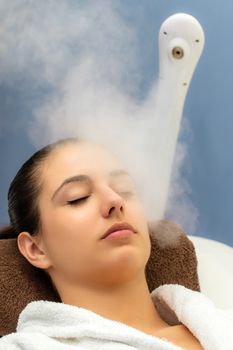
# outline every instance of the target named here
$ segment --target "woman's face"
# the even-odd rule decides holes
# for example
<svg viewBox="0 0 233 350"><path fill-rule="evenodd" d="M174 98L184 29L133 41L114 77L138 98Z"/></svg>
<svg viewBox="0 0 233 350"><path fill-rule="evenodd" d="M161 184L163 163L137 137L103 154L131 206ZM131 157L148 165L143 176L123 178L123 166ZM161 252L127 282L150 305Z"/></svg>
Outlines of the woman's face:
<svg viewBox="0 0 233 350"><path fill-rule="evenodd" d="M127 278L128 275L144 269L150 254L150 242L146 218L139 199L135 191L133 180L124 170L119 162L110 152L98 145L85 142L64 145L53 151L43 165L41 174L43 183L39 201L39 207L42 225L39 237L50 263L48 271L55 280L58 275L65 281L92 284L115 283L117 280ZM115 223L128 223L135 229L136 233L130 236L112 239L102 239L102 235Z"/></svg>

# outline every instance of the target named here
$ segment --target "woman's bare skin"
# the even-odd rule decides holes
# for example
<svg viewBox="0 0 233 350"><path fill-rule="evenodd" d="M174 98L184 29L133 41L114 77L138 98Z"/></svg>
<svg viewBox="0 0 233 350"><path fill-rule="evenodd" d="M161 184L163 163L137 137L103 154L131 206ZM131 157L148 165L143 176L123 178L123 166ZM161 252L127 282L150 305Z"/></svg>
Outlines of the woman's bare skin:
<svg viewBox="0 0 233 350"><path fill-rule="evenodd" d="M177 325L175 326L169 326L161 330L155 332L151 332L150 334L157 337L164 339L174 344L179 346L184 349L189 350L203 350L203 348L200 343L194 335L183 325Z"/></svg>

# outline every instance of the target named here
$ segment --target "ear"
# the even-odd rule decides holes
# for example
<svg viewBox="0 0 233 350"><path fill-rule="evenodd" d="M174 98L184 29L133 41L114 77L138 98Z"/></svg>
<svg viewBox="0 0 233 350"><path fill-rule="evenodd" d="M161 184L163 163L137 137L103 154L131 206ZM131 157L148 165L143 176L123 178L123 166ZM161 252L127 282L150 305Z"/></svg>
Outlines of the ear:
<svg viewBox="0 0 233 350"><path fill-rule="evenodd" d="M31 235L27 232L21 232L18 237L17 241L18 245L18 247L22 255L34 266L38 268L44 269L48 269L51 265L50 261L45 252L43 248L43 245L38 235L37 236L33 236Z"/></svg>

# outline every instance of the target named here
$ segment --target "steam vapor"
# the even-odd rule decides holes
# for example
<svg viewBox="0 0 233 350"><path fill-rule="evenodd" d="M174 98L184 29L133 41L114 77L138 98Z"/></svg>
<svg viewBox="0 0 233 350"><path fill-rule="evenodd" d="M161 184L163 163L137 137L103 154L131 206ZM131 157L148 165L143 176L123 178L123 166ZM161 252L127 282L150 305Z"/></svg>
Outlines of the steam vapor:
<svg viewBox="0 0 233 350"><path fill-rule="evenodd" d="M0 75L2 81L10 79L20 72L28 75L35 86L49 86L51 92L46 100L38 101L39 108L33 109L33 120L28 120L28 132L33 143L38 147L64 137L76 136L100 143L106 146L119 156L134 178L145 207L148 219L157 220L163 216L163 210L160 206L160 198L153 196L153 189L158 188L161 199L165 194L166 185L163 178L158 176L158 170L164 162L164 155L159 148L160 140L166 138L168 133L161 124L161 118L155 114L156 106L156 81L147 98L142 101L139 97L140 84L144 77L140 75L142 60L139 43L135 28L124 20L121 14L119 2L103 0L93 1L59 1L53 0L45 1L1 0L0 5ZM172 175L167 211L170 217L183 226L190 234L195 228L197 217L197 211L193 206L188 197L190 189L180 173L186 157L186 148L184 144L178 144Z"/></svg>

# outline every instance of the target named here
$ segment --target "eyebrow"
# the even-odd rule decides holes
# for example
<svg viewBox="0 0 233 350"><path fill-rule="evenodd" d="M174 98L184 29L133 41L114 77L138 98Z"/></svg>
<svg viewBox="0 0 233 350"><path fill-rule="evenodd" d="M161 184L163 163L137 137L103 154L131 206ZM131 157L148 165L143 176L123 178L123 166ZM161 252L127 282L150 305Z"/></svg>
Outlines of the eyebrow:
<svg viewBox="0 0 233 350"><path fill-rule="evenodd" d="M84 183L90 185L92 182L91 178L89 176L82 174L78 175L76 175L68 178L64 180L61 184L55 191L52 196L52 201L56 197L59 191L65 186L71 183ZM120 169L116 169L118 170L111 171L109 174L110 177L115 177L119 176L124 175L130 176L129 173L124 170Z"/></svg>

